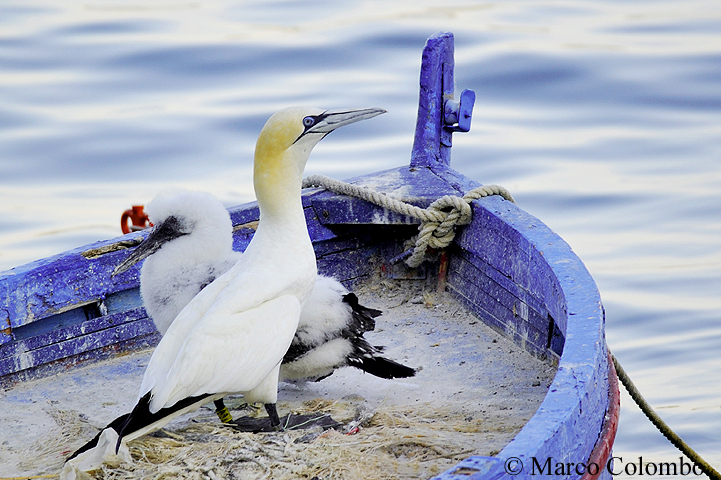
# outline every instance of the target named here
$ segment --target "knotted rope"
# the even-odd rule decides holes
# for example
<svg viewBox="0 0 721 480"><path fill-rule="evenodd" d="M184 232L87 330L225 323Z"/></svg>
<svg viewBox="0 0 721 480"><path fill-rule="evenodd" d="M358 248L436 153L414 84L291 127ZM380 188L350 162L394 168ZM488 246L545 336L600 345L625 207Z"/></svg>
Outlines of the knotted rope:
<svg viewBox="0 0 721 480"><path fill-rule="evenodd" d="M509 192L503 187L496 185L481 186L470 191L462 197L448 195L438 198L425 209L409 204L380 192L374 191L368 188L351 184L320 175L312 175L303 180L303 188L314 187L321 187L339 194L356 197L375 204L389 210L421 220L418 234L415 238L415 245L411 254L405 261L408 266L412 268L418 267L423 262L427 248L441 249L446 248L452 241L455 236L455 226L470 224L472 216L471 202L490 195L499 195L508 201L515 202Z"/></svg>

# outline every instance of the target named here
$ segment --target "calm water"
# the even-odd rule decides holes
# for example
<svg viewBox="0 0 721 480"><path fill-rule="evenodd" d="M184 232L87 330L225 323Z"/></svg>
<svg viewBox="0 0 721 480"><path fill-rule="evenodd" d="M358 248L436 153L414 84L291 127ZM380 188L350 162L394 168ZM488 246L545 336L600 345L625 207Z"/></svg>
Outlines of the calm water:
<svg viewBox="0 0 721 480"><path fill-rule="evenodd" d="M405 1L390 2L286 1L277 2L65 1L28 0L0 4L0 270L97 240L119 235L119 215L132 204L145 203L161 189L183 187L212 191L228 205L252 200L251 161L256 134L271 112L295 104L335 107L381 106L390 113L331 135L314 152L306 172L345 178L408 163L415 119L420 52L428 35L446 29L456 35L456 85L477 91L472 132L456 136L452 164L461 172L484 183L499 183L509 188L522 208L539 217L572 245L597 281L605 303L609 344L649 401L678 433L717 467L721 468L721 45L721 4L717 2L511 1L500 3ZM676 461L679 455L624 396L615 454L629 461Z"/></svg>

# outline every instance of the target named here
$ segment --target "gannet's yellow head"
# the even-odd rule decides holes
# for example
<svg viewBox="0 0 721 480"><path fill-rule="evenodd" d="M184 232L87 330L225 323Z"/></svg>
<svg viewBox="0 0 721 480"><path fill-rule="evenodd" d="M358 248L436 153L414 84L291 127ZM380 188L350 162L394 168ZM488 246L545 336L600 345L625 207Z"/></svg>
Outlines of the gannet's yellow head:
<svg viewBox="0 0 721 480"><path fill-rule="evenodd" d="M261 131L256 145L254 171L254 188L261 208L272 208L273 203L281 207L273 198L289 195L299 196L303 172L310 153L315 145L324 137L336 128L385 113L385 110L377 108L350 110L324 110L304 107L292 107L280 111L271 116Z"/></svg>

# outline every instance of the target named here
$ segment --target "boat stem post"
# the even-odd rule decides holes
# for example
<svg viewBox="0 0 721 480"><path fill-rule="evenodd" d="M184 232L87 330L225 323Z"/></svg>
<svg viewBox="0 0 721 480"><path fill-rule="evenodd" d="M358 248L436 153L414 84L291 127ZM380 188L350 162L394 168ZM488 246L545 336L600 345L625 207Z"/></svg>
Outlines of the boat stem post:
<svg viewBox="0 0 721 480"><path fill-rule="evenodd" d="M419 103L415 135L411 156L411 167L424 167L449 166L453 131L467 132L470 128L471 116L476 94L470 90L463 90L458 101L454 101L454 38L451 32L442 32L429 37L423 52L420 79Z"/></svg>

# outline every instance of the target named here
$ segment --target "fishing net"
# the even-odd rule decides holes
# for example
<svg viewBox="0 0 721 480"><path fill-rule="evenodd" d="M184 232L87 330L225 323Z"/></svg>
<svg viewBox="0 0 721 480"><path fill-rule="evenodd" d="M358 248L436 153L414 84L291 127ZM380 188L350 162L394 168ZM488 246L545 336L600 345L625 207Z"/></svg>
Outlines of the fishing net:
<svg viewBox="0 0 721 480"><path fill-rule="evenodd" d="M524 422L509 415L491 415L471 416L461 411L454 411L432 404L408 406L382 406L372 411L359 396L338 401L314 400L304 402L294 413L326 412L345 426L339 430L316 428L259 434L245 433L219 423L208 414L208 418L197 418L187 423L129 443L133 464L104 465L101 470L92 472L92 478L121 480L141 478L154 480L175 478L190 479L319 479L380 479L427 478L440 473L470 455L492 455Z"/></svg>

